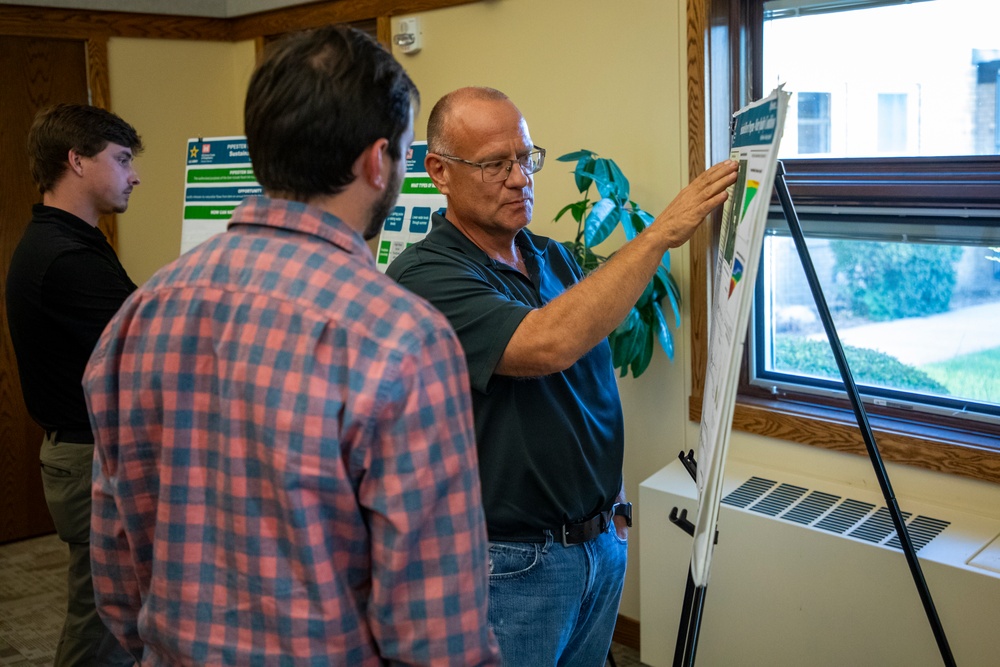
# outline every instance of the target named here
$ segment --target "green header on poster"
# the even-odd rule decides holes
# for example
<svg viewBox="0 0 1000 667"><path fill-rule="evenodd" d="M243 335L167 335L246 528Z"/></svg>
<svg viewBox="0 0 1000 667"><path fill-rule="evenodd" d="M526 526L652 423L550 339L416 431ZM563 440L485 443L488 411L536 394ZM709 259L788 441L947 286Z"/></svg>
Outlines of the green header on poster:
<svg viewBox="0 0 1000 667"><path fill-rule="evenodd" d="M230 206L220 205L218 206L185 206L184 211L184 220L227 220L231 215L237 206Z"/></svg>
<svg viewBox="0 0 1000 667"><path fill-rule="evenodd" d="M187 183L215 183L238 182L253 182L255 178L252 168L246 167L225 167L221 168L199 169L189 169L187 175Z"/></svg>
<svg viewBox="0 0 1000 667"><path fill-rule="evenodd" d="M404 181L401 192L404 194L438 194L438 190L430 177L407 177Z"/></svg>

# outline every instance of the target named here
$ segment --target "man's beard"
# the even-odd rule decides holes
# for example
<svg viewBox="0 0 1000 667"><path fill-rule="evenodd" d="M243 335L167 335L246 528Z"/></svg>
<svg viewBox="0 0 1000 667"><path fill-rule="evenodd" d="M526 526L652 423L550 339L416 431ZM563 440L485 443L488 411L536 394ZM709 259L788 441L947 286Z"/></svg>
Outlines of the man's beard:
<svg viewBox="0 0 1000 667"><path fill-rule="evenodd" d="M370 212L370 216L368 225L364 232L363 236L366 241L374 238L379 235L386 219L394 208L400 192L402 178L394 168L390 176L387 186L379 198L374 204Z"/></svg>

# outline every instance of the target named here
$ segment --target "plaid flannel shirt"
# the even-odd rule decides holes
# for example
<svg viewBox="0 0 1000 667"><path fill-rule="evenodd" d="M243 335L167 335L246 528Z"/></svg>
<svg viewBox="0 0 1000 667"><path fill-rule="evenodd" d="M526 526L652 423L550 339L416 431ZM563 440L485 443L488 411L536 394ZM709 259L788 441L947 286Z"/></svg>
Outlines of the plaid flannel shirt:
<svg viewBox="0 0 1000 667"><path fill-rule="evenodd" d="M83 380L96 441L93 492L92 550L94 589L101 617L141 664L285 664L289 665L494 664L499 655L487 622L488 559L466 367L461 347L443 316L378 272L362 238L335 217L299 203L254 197L235 211L228 229L163 269L131 296L105 330Z"/></svg>

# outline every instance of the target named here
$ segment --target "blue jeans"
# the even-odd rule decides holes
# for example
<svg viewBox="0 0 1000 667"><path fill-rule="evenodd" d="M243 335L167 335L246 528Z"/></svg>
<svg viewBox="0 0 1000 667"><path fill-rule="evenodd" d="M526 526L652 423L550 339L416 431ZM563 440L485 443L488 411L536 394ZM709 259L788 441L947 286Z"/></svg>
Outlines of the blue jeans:
<svg viewBox="0 0 1000 667"><path fill-rule="evenodd" d="M545 543L490 542L489 622L498 640L504 665L511 667L600 667L604 665L614 632L625 575L628 542L619 538L612 523L606 532L586 543L565 547L549 534Z"/></svg>

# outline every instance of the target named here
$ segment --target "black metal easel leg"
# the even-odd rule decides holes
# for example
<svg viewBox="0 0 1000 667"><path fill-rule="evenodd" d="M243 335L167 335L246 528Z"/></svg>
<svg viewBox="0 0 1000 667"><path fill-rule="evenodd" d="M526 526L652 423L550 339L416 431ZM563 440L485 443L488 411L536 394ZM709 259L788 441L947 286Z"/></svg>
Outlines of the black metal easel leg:
<svg viewBox="0 0 1000 667"><path fill-rule="evenodd" d="M949 644L924 577L912 542L890 483L858 390L847 362L843 349L807 248L799 219L788 190L783 165L779 160L774 185L811 290L860 429L877 478L917 589L945 665L952 667L955 663Z"/></svg>
<svg viewBox="0 0 1000 667"><path fill-rule="evenodd" d="M693 667L695 663L695 659L700 631L700 625L703 613L705 597L707 593L707 586L695 586L692 600L688 631L688 635L686 639L683 661L684 667Z"/></svg>
<svg viewBox="0 0 1000 667"><path fill-rule="evenodd" d="M684 657L687 641L692 613L692 604L695 590L695 586L690 567L690 565L686 584L677 636L675 646L673 665L675 667L683 667L684 663Z"/></svg>

